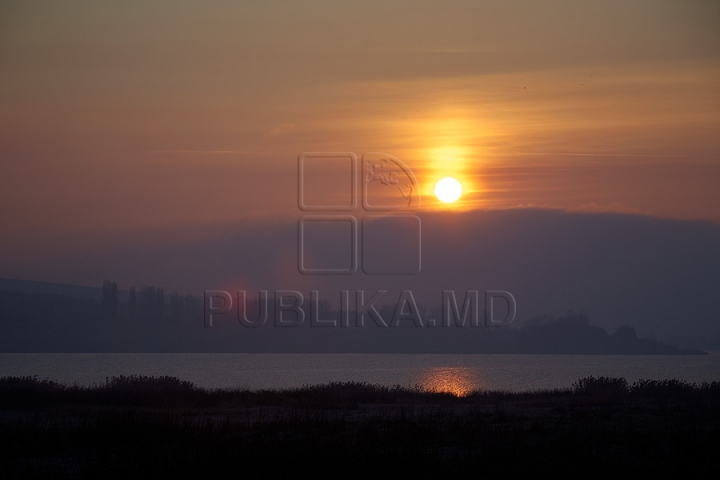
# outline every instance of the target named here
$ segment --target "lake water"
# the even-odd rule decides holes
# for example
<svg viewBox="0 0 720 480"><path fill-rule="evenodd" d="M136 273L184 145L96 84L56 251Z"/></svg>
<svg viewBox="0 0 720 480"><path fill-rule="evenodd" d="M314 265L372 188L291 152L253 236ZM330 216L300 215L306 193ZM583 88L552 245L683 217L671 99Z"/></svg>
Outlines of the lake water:
<svg viewBox="0 0 720 480"><path fill-rule="evenodd" d="M398 385L410 387L417 385L460 394L475 389L522 391L543 388L569 387L579 378L592 375L624 377L630 382L640 379L663 379L676 378L694 382L720 380L720 351L707 356L591 355L490 355L416 354L35 354L0 354L0 376L18 376L35 375L65 383L87 385L104 382L106 377L137 374L154 376L169 375L206 387L244 387L252 389L283 388L337 381L358 381L391 386Z"/></svg>

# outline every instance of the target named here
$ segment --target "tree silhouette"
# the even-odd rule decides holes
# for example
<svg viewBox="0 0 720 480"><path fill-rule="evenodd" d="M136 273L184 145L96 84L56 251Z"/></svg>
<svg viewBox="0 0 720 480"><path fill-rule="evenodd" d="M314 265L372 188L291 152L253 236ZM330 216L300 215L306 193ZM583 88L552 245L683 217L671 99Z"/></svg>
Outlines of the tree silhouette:
<svg viewBox="0 0 720 480"><path fill-rule="evenodd" d="M102 304L103 312L106 318L115 318L118 308L118 288L116 282L110 280L106 280L103 282L102 293L103 291Z"/></svg>
<svg viewBox="0 0 720 480"><path fill-rule="evenodd" d="M165 295L163 286L156 289L156 320L160 322L163 318L164 313Z"/></svg>
<svg viewBox="0 0 720 480"><path fill-rule="evenodd" d="M182 315L184 304L184 296L177 291L173 291L170 295L171 317L172 321L177 323Z"/></svg>
<svg viewBox="0 0 720 480"><path fill-rule="evenodd" d="M128 314L130 319L134 319L137 314L137 294L135 286L131 286L129 290L128 299Z"/></svg>
<svg viewBox="0 0 720 480"><path fill-rule="evenodd" d="M156 304L157 294L155 286L149 286L145 285L141 290L140 295L140 299L142 311L143 321L153 321L156 317Z"/></svg>

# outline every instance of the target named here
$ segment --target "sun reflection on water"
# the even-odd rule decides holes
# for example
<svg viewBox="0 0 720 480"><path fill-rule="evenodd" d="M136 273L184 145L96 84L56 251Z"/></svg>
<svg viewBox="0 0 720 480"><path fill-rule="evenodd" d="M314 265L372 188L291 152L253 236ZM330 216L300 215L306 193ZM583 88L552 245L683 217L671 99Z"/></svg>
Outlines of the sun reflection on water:
<svg viewBox="0 0 720 480"><path fill-rule="evenodd" d="M424 390L432 392L445 393L449 393L458 397L468 396L472 391L479 389L471 374L471 369L464 367L444 367L440 368L431 368L423 374L421 381L421 385Z"/></svg>

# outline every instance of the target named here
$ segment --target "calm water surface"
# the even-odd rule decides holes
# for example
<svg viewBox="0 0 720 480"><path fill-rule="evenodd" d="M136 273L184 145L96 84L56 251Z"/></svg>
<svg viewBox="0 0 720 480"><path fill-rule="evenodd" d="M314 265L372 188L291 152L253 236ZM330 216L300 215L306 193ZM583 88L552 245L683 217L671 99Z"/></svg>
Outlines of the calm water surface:
<svg viewBox="0 0 720 480"><path fill-rule="evenodd" d="M385 385L420 386L459 393L480 389L521 391L542 388L568 387L579 378L590 375L623 376L630 382L640 379L659 379L676 378L694 382L720 380L720 351L707 356L684 356L526 355L355 354L0 354L0 376L16 376L35 375L68 384L88 385L105 381L106 377L121 375L171 375L207 388L243 387L253 389L293 387L335 381L358 381Z"/></svg>

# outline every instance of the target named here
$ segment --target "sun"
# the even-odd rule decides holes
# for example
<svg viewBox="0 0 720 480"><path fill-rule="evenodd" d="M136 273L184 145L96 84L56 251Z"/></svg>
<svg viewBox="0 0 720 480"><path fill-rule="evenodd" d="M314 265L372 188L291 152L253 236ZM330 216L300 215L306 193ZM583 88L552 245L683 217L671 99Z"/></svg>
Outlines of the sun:
<svg viewBox="0 0 720 480"><path fill-rule="evenodd" d="M462 186L457 179L450 177L445 177L438 181L435 187L435 194L439 200L445 203L452 203L459 199L462 193Z"/></svg>

